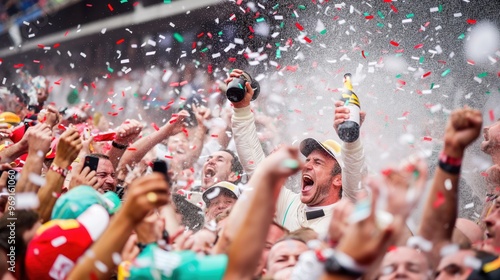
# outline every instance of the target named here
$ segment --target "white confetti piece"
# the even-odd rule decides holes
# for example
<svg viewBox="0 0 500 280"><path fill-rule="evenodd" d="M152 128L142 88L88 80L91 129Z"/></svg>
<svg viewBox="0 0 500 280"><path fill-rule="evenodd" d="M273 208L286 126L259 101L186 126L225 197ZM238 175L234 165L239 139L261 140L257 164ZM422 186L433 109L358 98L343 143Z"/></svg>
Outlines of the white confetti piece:
<svg viewBox="0 0 500 280"><path fill-rule="evenodd" d="M86 54L82 52L80 54L82 57L86 58Z"/></svg>
<svg viewBox="0 0 500 280"><path fill-rule="evenodd" d="M105 28L104 27L101 31L101 34L105 34L107 29Z"/></svg>
<svg viewBox="0 0 500 280"><path fill-rule="evenodd" d="M29 181L35 185L40 186L44 186L46 182L46 179L43 177L35 173L30 173L28 176Z"/></svg>
<svg viewBox="0 0 500 280"><path fill-rule="evenodd" d="M481 268L482 264L481 260L475 257L471 256L466 256L464 259L464 265L473 269L475 269L477 270Z"/></svg>
<svg viewBox="0 0 500 280"><path fill-rule="evenodd" d="M454 13L454 17L461 17L462 15L462 13Z"/></svg>
<svg viewBox="0 0 500 280"><path fill-rule="evenodd" d="M33 209L38 208L40 203L37 194L33 192L28 192L24 193L20 193L16 194L16 200L17 206L16 204L16 209Z"/></svg>
<svg viewBox="0 0 500 280"><path fill-rule="evenodd" d="M474 203L468 203L470 204L466 204L464 208L467 209L473 208L474 207Z"/></svg>
<svg viewBox="0 0 500 280"><path fill-rule="evenodd" d="M157 52L155 51L151 51L149 52L148 53L147 51L146 56L150 56L155 54Z"/></svg>
<svg viewBox="0 0 500 280"><path fill-rule="evenodd" d="M148 40L148 44L152 46L156 46L156 42L150 39Z"/></svg>
<svg viewBox="0 0 500 280"><path fill-rule="evenodd" d="M345 24L346 21L343 19L337 22L339 23L337 24L341 25Z"/></svg>
<svg viewBox="0 0 500 280"><path fill-rule="evenodd" d="M440 256L443 257L453 254L459 251L460 249L458 244L448 244L450 245L443 246L440 251Z"/></svg>
<svg viewBox="0 0 500 280"><path fill-rule="evenodd" d="M407 23L411 23L412 21L412 19L410 18L408 19L406 19L402 20L403 25L404 24Z"/></svg>
<svg viewBox="0 0 500 280"><path fill-rule="evenodd" d="M112 259L114 264L117 265L119 265L122 261L121 255L119 253L115 252L112 255Z"/></svg>
<svg viewBox="0 0 500 280"><path fill-rule="evenodd" d="M67 241L66 237L64 236L60 236L55 238L51 241L51 245L56 248L66 243Z"/></svg>
<svg viewBox="0 0 500 280"><path fill-rule="evenodd" d="M439 7L432 7L431 9L430 7L430 12L433 13L434 12L438 12L439 11Z"/></svg>
<svg viewBox="0 0 500 280"><path fill-rule="evenodd" d="M122 64L124 64L129 63L129 59L124 59L119 62Z"/></svg>
<svg viewBox="0 0 500 280"><path fill-rule="evenodd" d="M102 262L98 260L94 263L96 268L103 273L106 273L108 271L108 267Z"/></svg>
<svg viewBox="0 0 500 280"><path fill-rule="evenodd" d="M172 27L175 27L175 24L171 22L168 24Z"/></svg>
<svg viewBox="0 0 500 280"><path fill-rule="evenodd" d="M429 252L432 250L433 244L429 241L420 236L413 236L409 238L407 242L407 246L413 248L418 248L422 250L422 251Z"/></svg>
<svg viewBox="0 0 500 280"><path fill-rule="evenodd" d="M216 54L212 54L212 58L217 58L221 56L221 54L219 53L214 53Z"/></svg>

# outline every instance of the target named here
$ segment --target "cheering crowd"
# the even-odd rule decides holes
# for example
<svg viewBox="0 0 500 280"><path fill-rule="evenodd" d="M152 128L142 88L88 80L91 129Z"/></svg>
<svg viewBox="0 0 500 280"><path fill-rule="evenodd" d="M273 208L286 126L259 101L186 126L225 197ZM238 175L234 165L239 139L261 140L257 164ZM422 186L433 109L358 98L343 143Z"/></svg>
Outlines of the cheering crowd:
<svg viewBox="0 0 500 280"><path fill-rule="evenodd" d="M362 139L340 143L331 139L304 138L298 145L263 144L273 133L272 119L256 115L251 104L255 89L246 82L244 98L217 112L193 96L161 126L154 124L151 129L140 120L128 119L114 127L103 114L87 115L88 108L58 110L55 103L46 104L49 94L47 78L26 76L23 83L0 89L0 161L1 167L0 274L5 279L370 279L500 279L500 199L497 194L500 181L500 120L483 128L482 112L469 108L456 109L449 115L435 170L429 170L425 155L416 154L395 166L388 166L375 175L366 164ZM481 217L476 222L458 217L460 171L466 149L483 132L481 148L495 163L485 173L484 187L487 191ZM342 101L336 101L331 124L335 130L351 115ZM407 221L419 204L423 207L417 230L410 228ZM224 82L228 84L244 72L235 68ZM364 118L371 117L360 111L361 131Z"/></svg>

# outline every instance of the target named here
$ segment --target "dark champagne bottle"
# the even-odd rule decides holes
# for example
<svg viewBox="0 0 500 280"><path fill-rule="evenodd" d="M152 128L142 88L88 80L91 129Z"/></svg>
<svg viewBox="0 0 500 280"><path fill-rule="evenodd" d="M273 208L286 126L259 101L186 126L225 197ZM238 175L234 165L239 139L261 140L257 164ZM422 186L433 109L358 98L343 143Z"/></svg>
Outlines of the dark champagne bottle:
<svg viewBox="0 0 500 280"><path fill-rule="evenodd" d="M345 142L352 142L356 141L359 137L360 119L360 104L359 100L357 96L353 91L351 76L350 72L344 75L344 89L342 95L341 101L344 101L344 106L349 109L349 118L339 125L338 130L338 134L341 140Z"/></svg>

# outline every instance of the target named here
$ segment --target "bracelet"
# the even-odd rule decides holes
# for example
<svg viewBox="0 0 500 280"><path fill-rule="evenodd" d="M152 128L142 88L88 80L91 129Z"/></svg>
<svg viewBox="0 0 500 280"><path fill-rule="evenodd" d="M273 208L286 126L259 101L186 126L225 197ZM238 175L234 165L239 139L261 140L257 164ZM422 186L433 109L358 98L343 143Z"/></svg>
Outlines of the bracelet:
<svg viewBox="0 0 500 280"><path fill-rule="evenodd" d="M64 179L67 176L68 172L68 170L58 166L55 164L53 162L49 168L49 170L51 170L57 173L63 177Z"/></svg>
<svg viewBox="0 0 500 280"><path fill-rule="evenodd" d="M128 148L128 145L125 145L117 143L114 141L112 141L112 146L118 149L124 150L124 149Z"/></svg>
<svg viewBox="0 0 500 280"><path fill-rule="evenodd" d="M440 160L439 161L439 167L444 171L448 173L456 175L460 173L461 168L460 164L459 166L455 166L448 163L444 162Z"/></svg>

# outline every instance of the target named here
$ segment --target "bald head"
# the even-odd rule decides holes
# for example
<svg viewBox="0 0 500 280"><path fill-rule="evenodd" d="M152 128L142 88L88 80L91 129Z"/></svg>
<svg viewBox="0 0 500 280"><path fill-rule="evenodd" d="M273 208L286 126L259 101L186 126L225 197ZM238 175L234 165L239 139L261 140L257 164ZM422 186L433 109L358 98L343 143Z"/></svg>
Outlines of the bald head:
<svg viewBox="0 0 500 280"><path fill-rule="evenodd" d="M458 244L463 244L464 242L468 242L471 244L481 241L483 239L484 233L482 229L475 223L470 220L462 218L457 218L455 225L455 229L453 233L452 242Z"/></svg>

